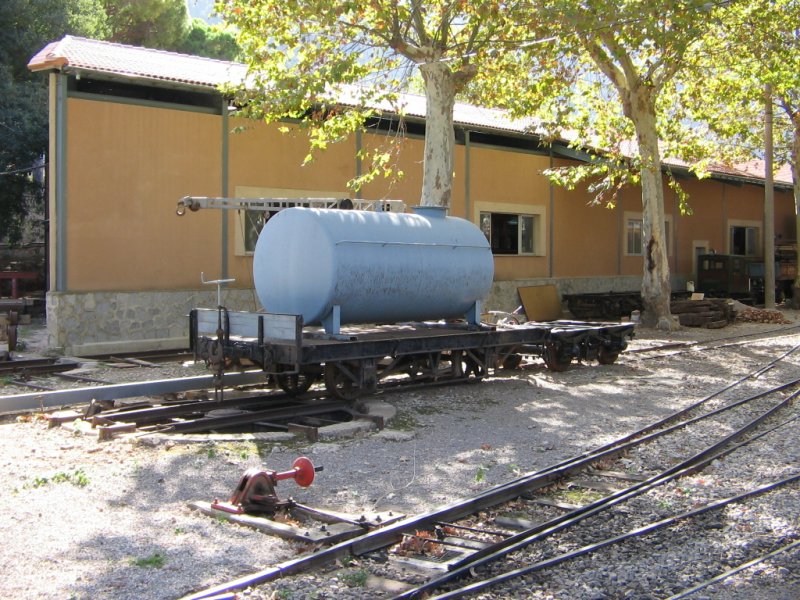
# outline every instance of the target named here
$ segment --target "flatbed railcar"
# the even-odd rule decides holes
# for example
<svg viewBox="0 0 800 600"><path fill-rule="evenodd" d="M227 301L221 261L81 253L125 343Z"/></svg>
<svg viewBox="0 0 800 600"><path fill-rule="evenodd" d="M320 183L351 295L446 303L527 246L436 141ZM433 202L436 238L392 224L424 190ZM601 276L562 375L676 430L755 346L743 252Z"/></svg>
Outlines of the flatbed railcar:
<svg viewBox="0 0 800 600"><path fill-rule="evenodd" d="M434 322L342 327L337 335L329 335L320 327L304 327L301 315L229 311L222 307L216 309L194 309L190 315L190 341L192 351L218 373L248 365L258 367L283 390L292 394L304 393L318 379L323 379L328 394L349 402L375 390L380 382L390 380L452 382L481 380L492 369L517 367L525 355L540 356L550 370L564 371L574 359L596 360L601 364L612 364L634 334L634 324L572 321L532 322L519 325L469 324L465 322Z"/></svg>

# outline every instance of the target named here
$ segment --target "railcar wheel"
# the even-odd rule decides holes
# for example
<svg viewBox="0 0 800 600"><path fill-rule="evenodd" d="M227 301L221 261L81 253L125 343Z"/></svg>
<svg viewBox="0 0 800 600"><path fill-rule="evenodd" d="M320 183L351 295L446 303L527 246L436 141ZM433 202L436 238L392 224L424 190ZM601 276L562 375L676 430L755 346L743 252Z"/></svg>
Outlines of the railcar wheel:
<svg viewBox="0 0 800 600"><path fill-rule="evenodd" d="M572 360L571 356L565 352L562 345L554 342L546 342L544 345L543 353L542 357L548 369L555 372L562 372L568 369Z"/></svg>
<svg viewBox="0 0 800 600"><path fill-rule="evenodd" d="M598 351L597 359L599 364L604 365L609 365L614 363L617 359L619 355L619 351L615 351L608 348L604 346L601 346Z"/></svg>
<svg viewBox="0 0 800 600"><path fill-rule="evenodd" d="M290 395L296 396L307 392L316 379L316 374L308 371L301 371L297 373L286 374L280 373L276 375L276 381L281 390Z"/></svg>
<svg viewBox="0 0 800 600"><path fill-rule="evenodd" d="M464 379L471 381L479 381L485 376L486 372L485 364L482 362L480 353L473 354L471 351L458 351L453 354L453 373L455 378Z"/></svg>
<svg viewBox="0 0 800 600"><path fill-rule="evenodd" d="M503 360L501 365L504 370L514 370L518 369L522 361L522 355L513 353L506 356Z"/></svg>
<svg viewBox="0 0 800 600"><path fill-rule="evenodd" d="M362 390L358 382L358 365L343 363L326 363L324 375L325 387L329 394L341 400L348 402L354 401L362 395Z"/></svg>
<svg viewBox="0 0 800 600"><path fill-rule="evenodd" d="M430 372L431 371L429 359L426 357L412 356L404 370L405 374L412 380L427 379Z"/></svg>

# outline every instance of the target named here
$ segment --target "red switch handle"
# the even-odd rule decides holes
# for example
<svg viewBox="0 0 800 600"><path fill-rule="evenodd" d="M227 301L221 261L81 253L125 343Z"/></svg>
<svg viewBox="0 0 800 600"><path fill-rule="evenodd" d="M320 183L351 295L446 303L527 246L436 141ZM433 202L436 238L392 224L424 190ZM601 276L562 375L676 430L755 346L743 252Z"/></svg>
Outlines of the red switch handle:
<svg viewBox="0 0 800 600"><path fill-rule="evenodd" d="M299 457L292 463L292 469L288 471L275 473L274 478L276 481L293 478L299 486L304 487L310 486L314 479L316 470L311 460L305 457Z"/></svg>

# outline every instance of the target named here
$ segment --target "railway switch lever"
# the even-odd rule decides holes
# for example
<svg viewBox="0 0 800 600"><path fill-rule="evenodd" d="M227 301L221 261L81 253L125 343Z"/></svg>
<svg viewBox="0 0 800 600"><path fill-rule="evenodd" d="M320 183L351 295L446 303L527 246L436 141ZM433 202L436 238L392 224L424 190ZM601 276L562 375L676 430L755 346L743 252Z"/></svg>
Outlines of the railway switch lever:
<svg viewBox="0 0 800 600"><path fill-rule="evenodd" d="M322 471L324 467L315 467L310 459L303 457L299 457L294 461L290 470L280 472L272 470L261 470L257 468L248 469L241 478L229 500L225 503L218 500L211 503L212 508L233 514L252 513L267 513L271 514L282 508L288 507L294 504L292 500L281 500L274 491L278 481L292 478L300 487L309 487L313 481L316 473Z"/></svg>

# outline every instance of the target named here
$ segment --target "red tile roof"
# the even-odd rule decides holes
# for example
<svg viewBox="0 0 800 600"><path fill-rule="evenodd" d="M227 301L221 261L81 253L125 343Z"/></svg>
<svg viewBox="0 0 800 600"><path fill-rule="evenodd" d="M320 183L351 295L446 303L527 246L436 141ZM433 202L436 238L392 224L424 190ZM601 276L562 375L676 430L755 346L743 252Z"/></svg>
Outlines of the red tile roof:
<svg viewBox="0 0 800 600"><path fill-rule="evenodd" d="M736 171L740 174L759 179L765 178L765 161L760 160L752 160L745 163L735 165ZM774 174L774 182L783 182L792 183L792 177L791 166L788 164L782 164Z"/></svg>
<svg viewBox="0 0 800 600"><path fill-rule="evenodd" d="M47 45L29 61L28 66L32 71L57 70L80 73L84 71L126 78L212 89L225 84L238 84L245 80L248 68L243 64L71 36L66 36L61 40ZM521 134L529 134L534 123L530 119L520 120L512 119L504 111L457 103L454 108L454 119L456 123ZM734 168L721 166L711 168L712 174L748 181L759 182L764 179L764 161L752 161ZM419 95L403 94L394 106L377 107L393 112L400 110L405 114L425 118L425 98ZM792 186L791 170L786 164L775 175L775 183ZM340 99L345 103L352 102L358 92L353 87L339 92ZM675 167L689 166L675 160L665 159L664 163Z"/></svg>
<svg viewBox="0 0 800 600"><path fill-rule="evenodd" d="M134 78L212 88L228 83L236 83L242 81L246 73L245 65L237 63L156 50L70 36L66 36L59 41L49 44L29 61L28 67L33 71L56 69L60 70L89 71Z"/></svg>

